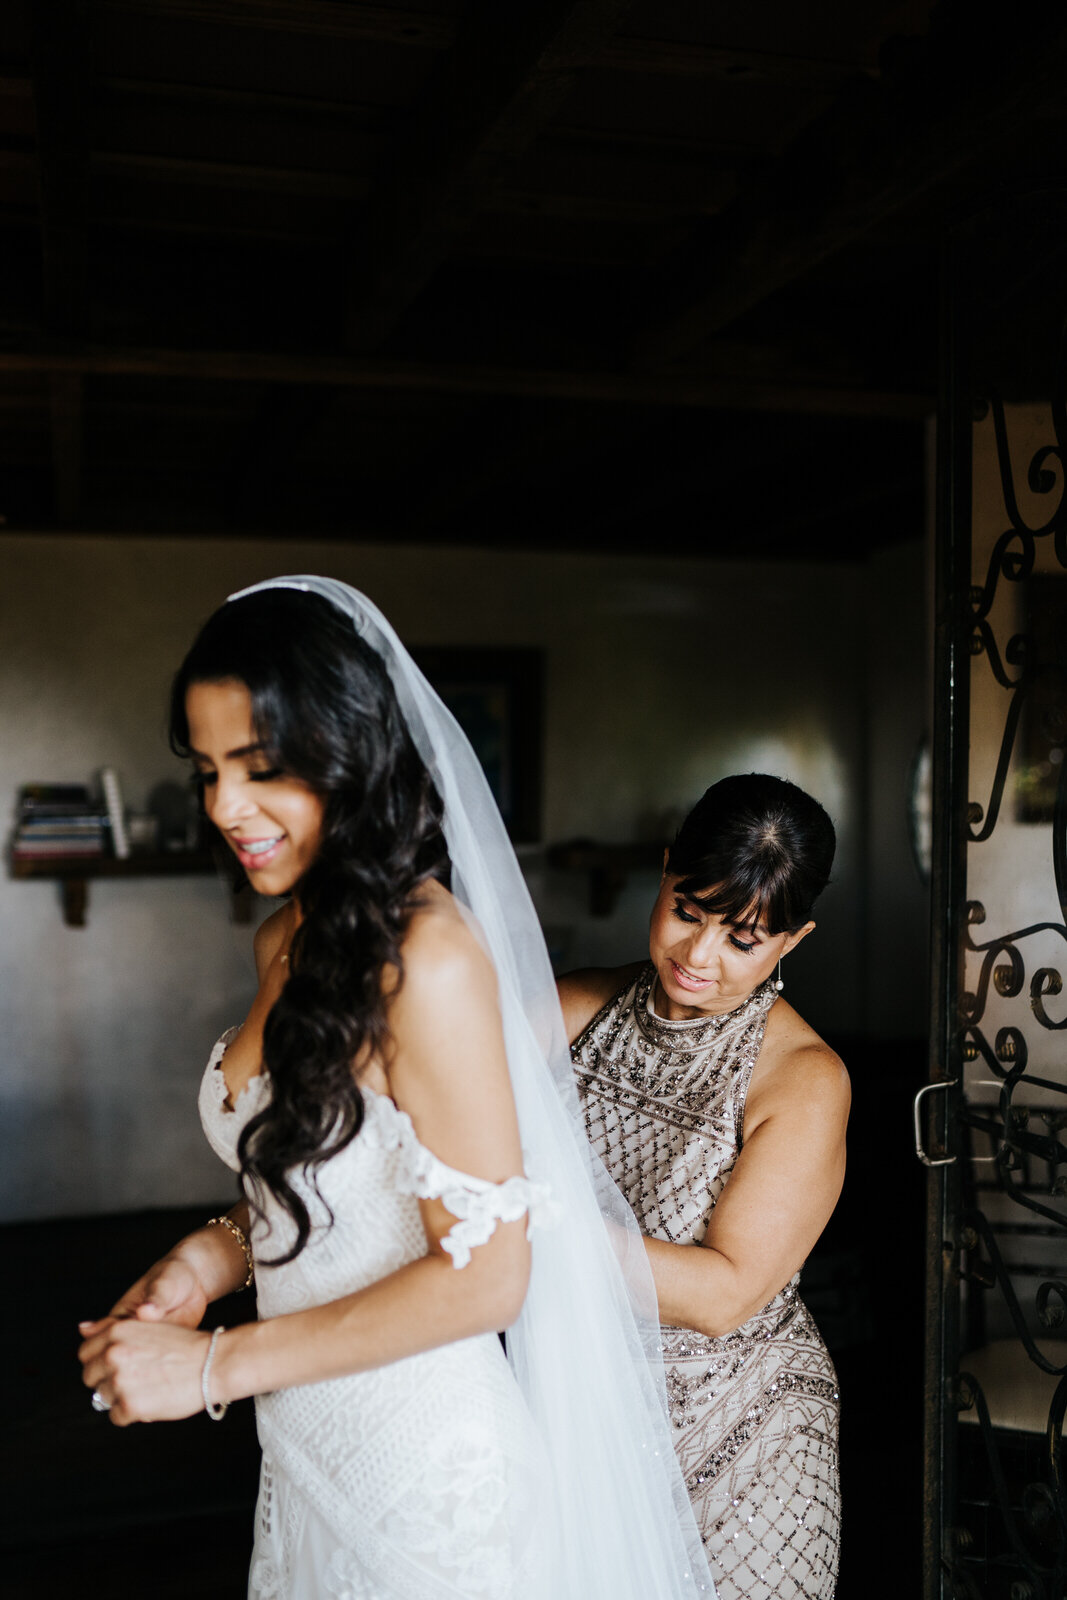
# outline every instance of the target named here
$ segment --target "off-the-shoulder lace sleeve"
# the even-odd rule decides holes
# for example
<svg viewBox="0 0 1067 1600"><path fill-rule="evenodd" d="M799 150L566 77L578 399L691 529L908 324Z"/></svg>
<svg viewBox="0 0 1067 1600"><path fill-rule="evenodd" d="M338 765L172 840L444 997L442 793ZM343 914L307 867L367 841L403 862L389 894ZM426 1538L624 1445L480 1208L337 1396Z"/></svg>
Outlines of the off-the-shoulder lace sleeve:
<svg viewBox="0 0 1067 1600"><path fill-rule="evenodd" d="M527 1238L535 1227L553 1227L561 1215L561 1208L551 1197L550 1184L519 1174L497 1183L452 1169L421 1144L409 1115L387 1097L364 1086L365 1121L358 1138L371 1140L397 1157L392 1179L403 1191L420 1199L438 1199L457 1220L441 1240L441 1248L450 1255L455 1269L468 1265L473 1248L490 1240L498 1222L515 1221L528 1213Z"/></svg>
<svg viewBox="0 0 1067 1600"><path fill-rule="evenodd" d="M498 1184L462 1173L445 1165L421 1145L416 1144L412 1190L421 1199L440 1199L445 1208L458 1219L441 1241L441 1248L451 1256L454 1268L462 1268L470 1262L472 1248L488 1241L499 1222L515 1221L528 1213L527 1238L536 1226L553 1226L559 1217L559 1207L551 1198L549 1186L524 1176L513 1176Z"/></svg>

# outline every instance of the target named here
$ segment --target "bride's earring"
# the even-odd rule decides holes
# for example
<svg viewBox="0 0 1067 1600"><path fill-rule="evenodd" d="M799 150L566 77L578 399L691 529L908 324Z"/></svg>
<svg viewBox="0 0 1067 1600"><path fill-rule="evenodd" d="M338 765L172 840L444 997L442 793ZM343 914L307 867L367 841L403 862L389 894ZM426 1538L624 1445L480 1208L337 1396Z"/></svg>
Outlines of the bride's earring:
<svg viewBox="0 0 1067 1600"><path fill-rule="evenodd" d="M781 974L781 958L779 958L778 965L778 971L776 980L774 986L777 992L782 992L784 985Z"/></svg>

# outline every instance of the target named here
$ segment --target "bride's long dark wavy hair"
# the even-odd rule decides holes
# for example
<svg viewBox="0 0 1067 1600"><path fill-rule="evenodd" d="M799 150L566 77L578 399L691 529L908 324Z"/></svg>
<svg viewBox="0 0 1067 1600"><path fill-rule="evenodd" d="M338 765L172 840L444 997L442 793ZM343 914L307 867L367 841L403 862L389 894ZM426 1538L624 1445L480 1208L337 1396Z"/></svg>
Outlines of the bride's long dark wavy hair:
<svg viewBox="0 0 1067 1600"><path fill-rule="evenodd" d="M297 1170L309 1175L352 1141L363 1123L364 1103L353 1073L353 1062L389 1050L389 1035L382 990L383 968L394 968L402 979L401 942L421 884L432 876L447 882L448 866L440 797L412 741L382 660L358 635L349 619L318 595L278 588L224 604L205 624L173 680L170 711L170 745L181 757L190 755L186 694L193 683L239 680L250 692L254 729L272 765L307 784L325 804L321 840L315 858L296 887L303 916L290 949L289 976L265 1023L262 1060L271 1080L271 1100L243 1129L238 1145L242 1181L252 1200L262 1184L296 1223L296 1242L271 1264L293 1261L309 1240L309 1209L289 1178Z"/></svg>

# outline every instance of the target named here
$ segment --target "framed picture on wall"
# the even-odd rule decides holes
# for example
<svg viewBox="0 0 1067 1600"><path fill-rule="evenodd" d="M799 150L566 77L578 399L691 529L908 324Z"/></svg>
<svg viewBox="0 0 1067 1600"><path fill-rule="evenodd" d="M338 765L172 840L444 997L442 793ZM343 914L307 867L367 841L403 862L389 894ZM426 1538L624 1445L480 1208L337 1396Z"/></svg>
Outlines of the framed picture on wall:
<svg viewBox="0 0 1067 1600"><path fill-rule="evenodd" d="M541 813L544 653L536 648L427 647L412 650L415 660L462 727L477 754L513 842L532 843L541 838Z"/></svg>

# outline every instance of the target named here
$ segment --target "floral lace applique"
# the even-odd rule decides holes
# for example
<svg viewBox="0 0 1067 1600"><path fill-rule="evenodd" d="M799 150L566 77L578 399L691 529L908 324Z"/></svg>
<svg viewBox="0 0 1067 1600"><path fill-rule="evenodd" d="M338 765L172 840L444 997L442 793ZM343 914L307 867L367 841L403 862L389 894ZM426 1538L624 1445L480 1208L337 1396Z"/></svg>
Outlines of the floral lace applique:
<svg viewBox="0 0 1067 1600"><path fill-rule="evenodd" d="M250 1576L249 1593L252 1600L281 1600L281 1582L278 1570L274 1561L264 1556L255 1561Z"/></svg>
<svg viewBox="0 0 1067 1600"><path fill-rule="evenodd" d="M372 1578L354 1555L342 1548L337 1548L333 1552L325 1574L326 1592L333 1600L390 1600L385 1592Z"/></svg>
<svg viewBox="0 0 1067 1600"><path fill-rule="evenodd" d="M421 1199L440 1199L447 1210L459 1219L441 1241L441 1247L451 1256L455 1269L463 1268L470 1262L472 1248L488 1241L499 1222L514 1222L528 1212L527 1239L535 1227L553 1226L559 1219L560 1207L551 1200L550 1186L523 1176L513 1176L497 1184L461 1173L446 1166L420 1145L416 1151L412 1190Z"/></svg>
<svg viewBox="0 0 1067 1600"><path fill-rule="evenodd" d="M465 1436L462 1429L443 1448L431 1453L417 1484L418 1494L401 1501L385 1519L385 1529L397 1546L449 1576L459 1592L492 1600L507 1600L514 1592L515 1561L514 1536L508 1520L514 1498L494 1441L473 1428Z"/></svg>
<svg viewBox="0 0 1067 1600"><path fill-rule="evenodd" d="M234 1171L239 1170L236 1145L243 1126L262 1106L270 1095L269 1081L264 1073L254 1075L241 1090L233 1106L228 1104L229 1092L222 1066L227 1047L240 1030L235 1027L226 1031L213 1048L200 1087L198 1101L201 1122L208 1141L219 1158Z"/></svg>
<svg viewBox="0 0 1067 1600"><path fill-rule="evenodd" d="M561 1209L551 1198L550 1185L519 1174L497 1183L466 1174L444 1164L420 1143L409 1116L387 1098L370 1091L371 1112L361 1136L371 1127L384 1149L402 1151L409 1165L410 1192L422 1199L440 1199L447 1210L459 1219L441 1241L441 1246L452 1258L455 1269L469 1265L473 1248L490 1240L498 1222L516 1221L528 1212L527 1238L535 1227L552 1227L560 1220Z"/></svg>
<svg viewBox="0 0 1067 1600"><path fill-rule="evenodd" d="M254 1102L267 1093L268 1081L266 1074L262 1071L250 1077L237 1095L231 1107L225 1103L230 1099L230 1092L223 1068L223 1062L228 1048L241 1030L238 1024L225 1031L212 1051L205 1080L209 1094L217 1109L236 1116L246 1098Z"/></svg>
<svg viewBox="0 0 1067 1600"><path fill-rule="evenodd" d="M218 1040L211 1051L202 1083L205 1092L216 1107L222 1109L228 1096L228 1089L221 1065L228 1046L239 1031L236 1025L225 1031Z"/></svg>

